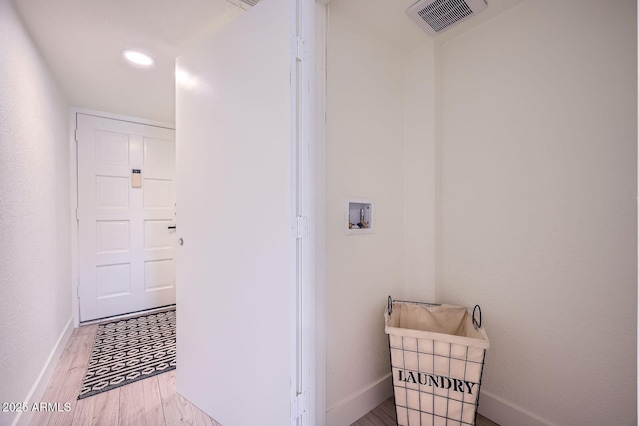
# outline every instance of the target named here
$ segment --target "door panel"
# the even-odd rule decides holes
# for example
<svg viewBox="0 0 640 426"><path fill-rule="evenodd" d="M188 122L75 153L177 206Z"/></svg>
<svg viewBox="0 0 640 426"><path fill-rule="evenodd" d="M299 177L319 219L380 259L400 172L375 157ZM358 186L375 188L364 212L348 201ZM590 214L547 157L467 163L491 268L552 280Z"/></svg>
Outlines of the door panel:
<svg viewBox="0 0 640 426"><path fill-rule="evenodd" d="M291 228L294 208L291 101L290 71L291 65L291 5L289 0L263 0L229 25L177 59L177 164L179 236L184 240L177 257L178 354L177 391L225 426L244 425L290 425L290 394L292 382L292 319L295 315L295 241Z"/></svg>
<svg viewBox="0 0 640 426"><path fill-rule="evenodd" d="M77 114L78 166L79 271L80 319L84 321L173 304L175 300L175 230L168 227L175 225L175 147L174 130L82 114ZM134 187L132 169L140 169L141 185Z"/></svg>

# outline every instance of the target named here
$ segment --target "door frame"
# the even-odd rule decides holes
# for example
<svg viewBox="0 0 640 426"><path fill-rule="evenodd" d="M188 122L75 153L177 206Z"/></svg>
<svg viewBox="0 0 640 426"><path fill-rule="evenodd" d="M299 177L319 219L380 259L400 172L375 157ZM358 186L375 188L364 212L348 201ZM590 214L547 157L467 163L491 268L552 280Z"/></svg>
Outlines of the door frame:
<svg viewBox="0 0 640 426"><path fill-rule="evenodd" d="M298 0L293 2L300 9L296 13L300 23L298 36L303 40L302 52L294 45L291 50L302 56L302 66L297 70L293 63L291 71L298 80L299 89L292 100L292 106L299 102L299 110L291 112L296 121L293 126L300 129L300 141L296 141L296 129L292 129L292 151L296 154L299 164L292 164L292 177L297 168L302 175L302 200L297 199L296 194L292 194L293 200L301 201L302 209L298 214L308 219L308 235L303 240L302 258L296 260L303 273L303 278L297 282L297 291L303 295L298 302L302 317L298 319L292 311L292 332L308 352L302 356L303 371L293 371L291 376L302 382L303 406L307 409L298 421L292 417L292 426L325 426L326 421L325 384L325 318L326 314L325 263L325 137L326 49L328 3L332 0ZM295 385L292 385L292 404L295 404ZM296 348L292 348L291 355L296 358ZM308 331L300 333L295 328Z"/></svg>
<svg viewBox="0 0 640 426"><path fill-rule="evenodd" d="M77 119L77 114L85 114L104 118L130 122L138 124L167 128L175 130L175 125L173 124L150 120L129 116L88 109L76 107L69 107L69 165L70 204L71 254L71 297L74 328L80 326L80 309L78 296L79 276L79 242L78 223L76 215L76 211L78 207L78 162L76 137Z"/></svg>
<svg viewBox="0 0 640 426"><path fill-rule="evenodd" d="M309 51L308 57L309 65L308 71L311 93L309 105L310 129L309 151L310 183L309 191L310 207L310 259L311 277L310 291L315 304L312 304L312 319L311 335L312 343L315 347L312 351L311 370L316 376L311 378L310 405L311 416L309 423L318 426L326 426L326 385L325 316L331 313L326 312L325 252L326 226L325 184L326 172L325 164L326 78L326 60L328 12L328 5L331 0L315 0L308 17L305 35L308 39Z"/></svg>
<svg viewBox="0 0 640 426"><path fill-rule="evenodd" d="M305 296L301 307L306 310L300 325L309 331L302 339L309 351L308 356L304 361L310 376L302 378L304 391L307 393L306 404L308 410L302 418L301 426L313 425L325 426L326 421L325 384L326 380L325 339L326 296L325 273L325 229L326 225L325 198L325 131L326 109L325 105L326 83L326 48L328 5L331 0L299 0L302 23L299 36L304 40L303 68L299 76L304 93L298 94L301 105L297 125L302 127L303 151L301 167L305 176L303 187L303 215L308 217L309 230L304 250L308 251L303 260L302 268L307 271L299 289Z"/></svg>

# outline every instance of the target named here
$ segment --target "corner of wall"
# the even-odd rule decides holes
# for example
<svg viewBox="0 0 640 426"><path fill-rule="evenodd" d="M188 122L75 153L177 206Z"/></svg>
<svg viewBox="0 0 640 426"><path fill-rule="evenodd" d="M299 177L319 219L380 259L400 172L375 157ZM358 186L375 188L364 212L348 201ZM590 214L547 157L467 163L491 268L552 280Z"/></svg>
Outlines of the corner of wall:
<svg viewBox="0 0 640 426"><path fill-rule="evenodd" d="M404 243L405 299L421 301L435 301L436 265L435 261L436 249L436 199L437 189L436 180L435 97L436 84L435 75L435 43L428 39L423 45L405 55L404 94L405 109L404 120L404 138L403 142L404 154Z"/></svg>
<svg viewBox="0 0 640 426"><path fill-rule="evenodd" d="M434 300L439 301L438 287L443 281L443 223L442 210L443 206L442 187L442 160L443 156L442 133L442 67L441 63L442 49L441 44L436 42L434 46L434 159L434 221L435 225L434 240Z"/></svg>

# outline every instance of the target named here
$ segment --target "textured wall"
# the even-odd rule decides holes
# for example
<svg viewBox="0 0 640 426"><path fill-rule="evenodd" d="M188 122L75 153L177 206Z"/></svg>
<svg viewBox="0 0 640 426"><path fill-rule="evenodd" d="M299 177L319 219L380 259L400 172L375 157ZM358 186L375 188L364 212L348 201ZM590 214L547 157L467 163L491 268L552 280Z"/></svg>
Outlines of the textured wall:
<svg viewBox="0 0 640 426"><path fill-rule="evenodd" d="M442 268L436 292L439 301L470 305L480 302L491 344L482 389L555 425L636 425L636 56L636 1L529 1L445 44L441 50L442 176Z"/></svg>
<svg viewBox="0 0 640 426"><path fill-rule="evenodd" d="M71 316L70 267L70 227L68 123L67 104L45 63L23 28L17 15L8 1L2 0L0 6L0 122L0 264L0 402L22 402L29 392ZM0 413L0 424L8 423L10 414Z"/></svg>

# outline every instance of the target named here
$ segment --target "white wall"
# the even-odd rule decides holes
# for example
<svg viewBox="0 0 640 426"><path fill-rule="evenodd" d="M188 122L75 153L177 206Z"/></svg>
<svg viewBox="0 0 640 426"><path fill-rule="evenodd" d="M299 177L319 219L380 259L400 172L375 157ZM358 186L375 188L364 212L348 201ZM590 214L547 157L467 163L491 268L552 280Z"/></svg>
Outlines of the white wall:
<svg viewBox="0 0 640 426"><path fill-rule="evenodd" d="M435 43L426 36L424 45L405 55L404 108L404 226L405 300L435 301L436 205L436 177L435 170L436 164L435 87Z"/></svg>
<svg viewBox="0 0 640 426"><path fill-rule="evenodd" d="M388 345L383 323L383 310L387 295L403 296L404 257L403 164L404 89L403 80L404 71L402 55L386 42L377 38L363 26L340 10L340 1L329 4L327 73L326 162L326 388L327 426L349 424L363 414L349 411L368 392L374 392L382 386L388 397L391 388L383 380L390 374ZM374 234L345 235L345 203L348 197L374 198ZM365 402L359 406L367 410Z"/></svg>
<svg viewBox="0 0 640 426"><path fill-rule="evenodd" d="M440 54L442 181L442 261L436 293L439 301L482 306L490 343L482 388L489 401L503 401L545 423L559 425L636 425L636 152L636 8L634 1L544 1L529 1L443 45ZM501 425L515 424L495 411L486 414Z"/></svg>
<svg viewBox="0 0 640 426"><path fill-rule="evenodd" d="M435 284L435 186L434 43L426 38L423 46L407 54L382 39L342 8L345 2L332 2L329 7L327 61L326 174L326 401L328 426L350 424L391 395L388 341L384 329L382 313L388 294L398 299L433 300ZM349 197L374 198L374 233L365 235L345 235L344 205Z"/></svg>
<svg viewBox="0 0 640 426"><path fill-rule="evenodd" d="M71 324L70 271L70 239L68 113L66 101L9 1L0 1L0 130L0 233L2 240L0 251L0 351L0 402L22 402L29 396L58 341ZM14 413L1 412L0 423L6 424L12 421Z"/></svg>

